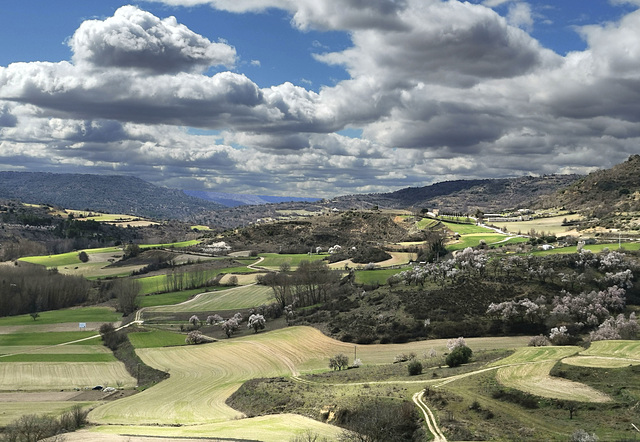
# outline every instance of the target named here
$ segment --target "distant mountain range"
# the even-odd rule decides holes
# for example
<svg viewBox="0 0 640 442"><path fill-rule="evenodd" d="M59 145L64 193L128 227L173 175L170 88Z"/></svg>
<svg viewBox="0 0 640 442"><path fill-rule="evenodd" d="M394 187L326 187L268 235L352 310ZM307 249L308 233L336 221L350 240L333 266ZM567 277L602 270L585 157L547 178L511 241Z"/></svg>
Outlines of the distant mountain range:
<svg viewBox="0 0 640 442"><path fill-rule="evenodd" d="M69 209L83 210L88 209L108 213L128 214L137 216L160 219L188 219L200 213L222 209L221 205L189 196L179 190L166 188L154 185L135 177L110 175L70 174L63 174L36 172L9 172L0 172L0 198L19 200L26 203L39 204L47 204Z"/></svg>
<svg viewBox="0 0 640 442"><path fill-rule="evenodd" d="M0 198L19 200L26 203L54 205L65 208L127 214L159 219L175 219L202 222L212 226L231 227L248 223L260 218L278 217L278 210L301 210L316 211L323 208L354 209L361 208L429 209L473 213L479 209L486 213L513 208L565 207L603 217L609 212L640 211L640 156L634 154L627 161L612 168L591 173L587 176L571 175L555 175L501 179L468 180L448 181L422 187L411 187L388 193L347 195L327 200L312 198L280 197L236 194L206 191L184 191L156 186L135 177L31 172L0 172Z"/></svg>
<svg viewBox="0 0 640 442"><path fill-rule="evenodd" d="M235 207L245 205L258 205L289 202L316 202L320 200L320 198L311 198L289 197L271 196L240 194L216 192L210 191L184 190L184 193L190 196L217 203L227 207Z"/></svg>

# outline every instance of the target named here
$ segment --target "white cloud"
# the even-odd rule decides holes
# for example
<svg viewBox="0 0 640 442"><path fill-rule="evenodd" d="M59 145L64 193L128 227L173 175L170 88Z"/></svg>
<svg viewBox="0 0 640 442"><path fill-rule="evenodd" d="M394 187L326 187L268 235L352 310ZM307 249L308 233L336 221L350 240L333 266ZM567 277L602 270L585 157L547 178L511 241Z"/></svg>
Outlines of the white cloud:
<svg viewBox="0 0 640 442"><path fill-rule="evenodd" d="M534 20L533 20L531 7L528 3L522 2L518 2L509 6L507 17L507 21L513 26L521 28L528 31L532 31L534 24Z"/></svg>
<svg viewBox="0 0 640 442"><path fill-rule="evenodd" d="M88 20L82 23L70 40L69 44L74 53L73 60L76 65L103 68L130 68L160 73L166 73L188 71L202 71L211 66L220 65L233 66L236 56L234 48L225 43L213 43L178 23L174 17L169 17L162 20L147 12L132 6L123 6L116 11L113 17L102 20Z"/></svg>
<svg viewBox="0 0 640 442"><path fill-rule="evenodd" d="M563 57L543 47L525 31L534 24L524 2L511 2L507 19L487 7L499 0L483 5L440 0L374 1L303 0L231 1L166 0L172 4L206 4L237 12L277 7L290 12L298 28L349 29L353 45L344 51L316 55L319 61L345 67L351 78L315 92L288 82L262 89L241 73L225 72L204 76L206 66L235 63L236 53L227 43L213 43L170 18L162 19L133 7L122 8L108 20L84 22L69 43L74 51L73 63L15 63L0 69L0 166L128 173L165 185L223 186L226 191L286 194L303 193L327 196L365 191L384 191L448 179L497 177L564 171L583 171L612 165L639 151L640 138L640 12L631 13L618 22L579 28L589 48ZM190 135L188 126L221 130L218 135ZM350 138L334 133L346 127L363 130L361 138ZM335 13L340 4L344 14Z"/></svg>

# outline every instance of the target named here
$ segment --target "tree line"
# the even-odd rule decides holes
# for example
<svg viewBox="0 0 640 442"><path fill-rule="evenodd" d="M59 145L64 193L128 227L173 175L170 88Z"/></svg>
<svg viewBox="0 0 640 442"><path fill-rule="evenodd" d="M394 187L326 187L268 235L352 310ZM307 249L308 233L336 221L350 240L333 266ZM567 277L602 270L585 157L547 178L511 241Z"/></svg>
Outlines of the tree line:
<svg viewBox="0 0 640 442"><path fill-rule="evenodd" d="M21 265L19 266L0 266L0 311L2 316L6 316L33 313L41 311L55 310L80 304L88 300L91 289L91 283L81 277L58 274L57 270L48 270L38 265Z"/></svg>

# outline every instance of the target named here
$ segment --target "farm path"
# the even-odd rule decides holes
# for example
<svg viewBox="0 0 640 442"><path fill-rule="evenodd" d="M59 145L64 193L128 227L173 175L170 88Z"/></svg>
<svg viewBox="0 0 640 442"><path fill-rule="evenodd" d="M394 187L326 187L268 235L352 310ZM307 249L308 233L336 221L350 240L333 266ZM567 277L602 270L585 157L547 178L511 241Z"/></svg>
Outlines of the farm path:
<svg viewBox="0 0 640 442"><path fill-rule="evenodd" d="M434 437L433 442L447 442L446 438L438 426L435 417L423 399L423 392L418 392L413 395L413 400L414 402L422 412L425 418L425 421L429 430Z"/></svg>
<svg viewBox="0 0 640 442"><path fill-rule="evenodd" d="M271 270L261 267L255 267L259 264L265 260L265 258L263 257L259 257L259 258L255 263L247 265L246 267L253 270L261 271L266 270L266 271L270 271Z"/></svg>

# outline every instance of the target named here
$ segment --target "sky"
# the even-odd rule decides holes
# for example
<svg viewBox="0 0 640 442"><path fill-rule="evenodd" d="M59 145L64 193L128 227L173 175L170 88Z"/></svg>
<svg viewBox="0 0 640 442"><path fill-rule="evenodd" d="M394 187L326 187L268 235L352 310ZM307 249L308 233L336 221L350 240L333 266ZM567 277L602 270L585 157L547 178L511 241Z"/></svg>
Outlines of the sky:
<svg viewBox="0 0 640 442"><path fill-rule="evenodd" d="M467 2L432 0L151 0L132 2L109 0L7 0L0 5L0 170L37 171L132 175L161 186L183 189L284 196L325 197L359 193L385 192L450 180L587 172L613 166L640 152L640 0L472 0Z"/></svg>

